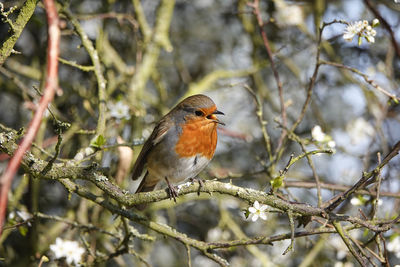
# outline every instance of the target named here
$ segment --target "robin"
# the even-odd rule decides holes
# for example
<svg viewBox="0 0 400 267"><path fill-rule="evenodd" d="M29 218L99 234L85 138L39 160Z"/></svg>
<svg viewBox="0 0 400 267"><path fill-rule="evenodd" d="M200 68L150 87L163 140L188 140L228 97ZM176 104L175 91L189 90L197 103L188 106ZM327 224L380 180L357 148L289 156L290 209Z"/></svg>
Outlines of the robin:
<svg viewBox="0 0 400 267"><path fill-rule="evenodd" d="M217 140L217 124L225 125L215 116L218 114L224 115L224 113L218 110L214 102L209 97L199 94L186 98L175 107L158 122L152 133L144 145L134 165L133 170L132 179L137 180L142 174L144 168L148 169L136 192L148 192L153 190L161 181L165 180L168 186L170 195L176 203L177 191L171 183L178 183L188 179L192 179L209 163L213 156L216 148ZM137 208L143 209L145 205L138 205Z"/></svg>

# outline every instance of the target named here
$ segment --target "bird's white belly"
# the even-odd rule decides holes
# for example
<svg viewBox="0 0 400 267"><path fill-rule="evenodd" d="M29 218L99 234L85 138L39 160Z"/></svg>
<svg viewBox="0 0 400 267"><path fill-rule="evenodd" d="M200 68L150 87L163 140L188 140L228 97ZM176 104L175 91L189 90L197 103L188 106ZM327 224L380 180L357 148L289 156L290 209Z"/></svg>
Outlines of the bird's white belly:
<svg viewBox="0 0 400 267"><path fill-rule="evenodd" d="M158 168L153 168L150 166L148 166L148 170L152 175L156 177L160 177L160 180L164 180L165 176L172 183L178 183L190 178L193 178L201 172L209 162L210 160L206 157L198 155L194 157L187 157L181 158L175 162L174 166L171 165L162 167L158 166Z"/></svg>

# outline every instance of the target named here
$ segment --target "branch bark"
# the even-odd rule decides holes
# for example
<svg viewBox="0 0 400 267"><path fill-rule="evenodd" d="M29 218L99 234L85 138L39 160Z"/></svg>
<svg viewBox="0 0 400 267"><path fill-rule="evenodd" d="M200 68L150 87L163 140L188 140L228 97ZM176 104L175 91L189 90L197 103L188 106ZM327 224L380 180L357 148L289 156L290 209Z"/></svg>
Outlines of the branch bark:
<svg viewBox="0 0 400 267"><path fill-rule="evenodd" d="M1 64L2 66L5 61L11 54L16 43L26 24L29 20L33 14L37 4L38 0L27 0L24 5L21 9L19 14L16 20L13 24L13 33L3 44L3 45L0 50L0 66Z"/></svg>

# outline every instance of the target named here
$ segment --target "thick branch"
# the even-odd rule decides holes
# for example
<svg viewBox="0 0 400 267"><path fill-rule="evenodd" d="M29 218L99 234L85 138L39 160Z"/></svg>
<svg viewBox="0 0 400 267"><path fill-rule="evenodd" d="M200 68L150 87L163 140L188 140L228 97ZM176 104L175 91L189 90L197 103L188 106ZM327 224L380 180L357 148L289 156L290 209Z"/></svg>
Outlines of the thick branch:
<svg viewBox="0 0 400 267"><path fill-rule="evenodd" d="M57 163L53 164L52 168L44 176L41 171L47 166L47 162L36 158L29 152L26 153L22 161L23 166L28 173L35 177L58 180L66 178L73 179L81 179L91 181L113 199L126 206L133 206L138 204L155 202L163 200L170 199L167 190L160 190L151 192L132 194L115 185L94 166L90 167L85 167L65 166L65 164ZM187 183L179 186L179 194L182 195L199 192L227 194L239 198L253 204L256 200L275 208L284 211L292 210L294 216L315 216L324 218L328 215L324 209L316 207L303 203L291 202L280 198L274 195L252 189L239 187L228 183L223 183L216 181L207 181L199 188L198 184ZM393 223L382 223L372 222L349 216L329 213L329 220L346 221L363 226L373 231L381 232L389 230ZM8 132L6 133L0 133L0 151L7 153L12 156L17 147L15 143L17 136L16 132ZM396 153L390 153L377 168L382 168L389 158L393 158Z"/></svg>
<svg viewBox="0 0 400 267"><path fill-rule="evenodd" d="M29 20L33 14L37 4L38 0L27 0L24 5L21 9L19 14L16 20L13 24L13 34L3 43L1 48L0 49L0 65L2 65L12 52L15 44L16 43L26 24Z"/></svg>
<svg viewBox="0 0 400 267"><path fill-rule="evenodd" d="M104 192L119 203L128 206L164 200L169 198L168 191L164 190L135 194L130 194L108 180L95 166L82 168L84 167L65 166L65 164L55 163L49 171L44 175L42 171L48 163L45 161L35 158L30 152L26 152L22 162L23 166L27 172L34 176L49 179L55 179L62 183L70 192L74 192L83 197L95 202L110 211L137 222L161 234L172 238L200 250L208 257L214 260L223 266L227 264L222 258L215 254L210 252L210 249L221 248L228 246L233 246L253 244L267 244L278 239L286 238L287 235L268 238L264 237L259 239L234 240L223 243L211 244L191 238L165 225L150 221L146 218L132 211L121 207L112 203L105 197L95 195L84 187L77 184L66 178L75 179L82 179L91 181ZM330 213L329 215L325 213L323 209L306 204L287 201L270 194L261 191L245 188L238 187L228 183L223 183L216 181L205 181L200 189L197 183L188 183L184 184L179 187L179 193L183 195L200 191L210 193L214 192L233 196L249 202L259 201L286 212L292 210L294 216L313 216L327 218L331 221L346 221L351 223L356 227L365 227L376 232L381 232L389 230L399 220L387 221L368 221L354 217ZM10 155L17 149L16 140L19 136L13 131L0 133L0 151L8 153ZM308 235L314 233L300 232L288 235L290 237L295 237ZM383 162L389 162L385 159Z"/></svg>
<svg viewBox="0 0 400 267"><path fill-rule="evenodd" d="M137 222L159 233L164 235L175 239L185 244L193 247L198 249L204 253L208 257L216 261L222 266L228 266L227 262L217 255L209 252L209 247L208 249L207 243L193 239L184 234L179 232L172 228L166 225L151 221L146 218L135 213L130 210L125 209L117 206L106 200L105 198L97 196L93 194L85 188L78 185L67 179L62 179L58 181L60 181L70 192L74 192L80 196L89 199L94 202L102 206L106 209L113 213L124 217Z"/></svg>

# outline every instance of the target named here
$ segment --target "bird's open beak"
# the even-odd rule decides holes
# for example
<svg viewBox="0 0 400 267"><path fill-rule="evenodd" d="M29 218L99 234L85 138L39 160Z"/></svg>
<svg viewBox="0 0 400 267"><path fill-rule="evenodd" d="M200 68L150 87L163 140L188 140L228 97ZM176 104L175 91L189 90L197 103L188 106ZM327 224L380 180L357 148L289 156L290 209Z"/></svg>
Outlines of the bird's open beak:
<svg viewBox="0 0 400 267"><path fill-rule="evenodd" d="M218 110L216 110L212 113L214 114L223 115L226 115L224 113Z"/></svg>
<svg viewBox="0 0 400 267"><path fill-rule="evenodd" d="M221 115L225 115L224 113L218 110L216 110L213 112L212 119L213 121L224 126L225 126L225 122L224 124L223 122L218 120L217 116L213 115L216 114Z"/></svg>

